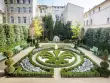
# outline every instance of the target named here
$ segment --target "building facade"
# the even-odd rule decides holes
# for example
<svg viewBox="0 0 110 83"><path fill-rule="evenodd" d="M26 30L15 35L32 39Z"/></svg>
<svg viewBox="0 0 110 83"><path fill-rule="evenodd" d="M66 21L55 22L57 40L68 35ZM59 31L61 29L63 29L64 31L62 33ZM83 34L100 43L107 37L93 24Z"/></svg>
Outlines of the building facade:
<svg viewBox="0 0 110 83"><path fill-rule="evenodd" d="M105 27L110 27L110 0L105 0L105 1L91 9L84 14L84 27L87 28L92 28Z"/></svg>
<svg viewBox="0 0 110 83"><path fill-rule="evenodd" d="M5 5L4 0L0 0L0 24L3 23L3 16L5 12Z"/></svg>
<svg viewBox="0 0 110 83"><path fill-rule="evenodd" d="M62 14L62 21L63 19L64 23L67 23L69 21L70 22L74 25L76 25L76 23L78 23L82 25L83 27L83 20L84 20L83 16L84 12L84 8L70 3L68 3L65 9Z"/></svg>
<svg viewBox="0 0 110 83"><path fill-rule="evenodd" d="M6 9L5 14L3 18L4 19L4 23L17 24L26 25L30 25L33 19L37 14L37 9L36 4L37 6L37 0L3 0L5 1Z"/></svg>
<svg viewBox="0 0 110 83"><path fill-rule="evenodd" d="M56 20L61 20L65 23L69 21L73 23L78 22L82 24L83 24L83 19L84 21L83 16L84 12L84 8L83 8L79 6L74 5L74 4L69 3L65 6L51 6L43 5L39 5L40 15L41 18L46 15L50 15L48 14L52 15L54 23Z"/></svg>
<svg viewBox="0 0 110 83"><path fill-rule="evenodd" d="M51 6L43 5L39 5L38 8L39 8L40 16L41 18L45 16L46 15L52 15L53 21L60 20L61 15L65 8L65 6Z"/></svg>

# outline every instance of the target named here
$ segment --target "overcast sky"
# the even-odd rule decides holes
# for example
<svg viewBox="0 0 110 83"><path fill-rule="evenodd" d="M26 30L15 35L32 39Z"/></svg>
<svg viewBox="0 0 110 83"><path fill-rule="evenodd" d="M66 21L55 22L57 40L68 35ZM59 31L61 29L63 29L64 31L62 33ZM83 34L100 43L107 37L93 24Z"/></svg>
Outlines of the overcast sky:
<svg viewBox="0 0 110 83"><path fill-rule="evenodd" d="M52 4L57 6L61 5L65 5L69 2L74 4L85 8L84 12L85 10L85 12L89 10L89 8L95 7L94 6L99 4L104 1L106 0L38 0L38 3L42 5L42 4L51 5L52 5Z"/></svg>

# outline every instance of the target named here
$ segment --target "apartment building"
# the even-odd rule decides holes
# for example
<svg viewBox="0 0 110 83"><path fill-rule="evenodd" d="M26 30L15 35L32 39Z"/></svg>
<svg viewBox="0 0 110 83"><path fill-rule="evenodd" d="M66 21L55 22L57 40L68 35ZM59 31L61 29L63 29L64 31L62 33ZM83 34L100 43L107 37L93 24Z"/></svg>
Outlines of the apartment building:
<svg viewBox="0 0 110 83"><path fill-rule="evenodd" d="M105 1L94 7L88 11L84 14L84 27L87 28L92 28L105 27L110 27L110 0L105 0Z"/></svg>
<svg viewBox="0 0 110 83"><path fill-rule="evenodd" d="M36 4L37 6L37 0L3 0L5 1L6 9L5 14L3 18L4 19L4 23L17 24L26 25L30 25L33 19L37 14L37 9Z"/></svg>
<svg viewBox="0 0 110 83"><path fill-rule="evenodd" d="M83 16L84 12L84 8L70 3L68 3L65 9L62 14L62 21L65 23L69 22L68 21L72 23L74 25L76 25L76 23L80 23L83 27L84 17Z"/></svg>
<svg viewBox="0 0 110 83"><path fill-rule="evenodd" d="M65 8L65 6L52 6L42 5L38 5L39 10L40 12L40 16L41 18L46 15L52 15L53 19L53 21L60 20L61 15Z"/></svg>
<svg viewBox="0 0 110 83"><path fill-rule="evenodd" d="M82 24L83 24L83 19L84 21L83 16L84 12L84 8L81 7L70 3L66 4L68 5L62 6L54 6L40 5L38 7L40 11L40 16L41 18L46 15L50 15L48 14L52 15L54 22L57 20L63 20L61 21L65 23L69 21L73 23L78 22Z"/></svg>
<svg viewBox="0 0 110 83"><path fill-rule="evenodd" d="M5 12L5 5L4 0L0 0L0 24L3 23L3 15Z"/></svg>

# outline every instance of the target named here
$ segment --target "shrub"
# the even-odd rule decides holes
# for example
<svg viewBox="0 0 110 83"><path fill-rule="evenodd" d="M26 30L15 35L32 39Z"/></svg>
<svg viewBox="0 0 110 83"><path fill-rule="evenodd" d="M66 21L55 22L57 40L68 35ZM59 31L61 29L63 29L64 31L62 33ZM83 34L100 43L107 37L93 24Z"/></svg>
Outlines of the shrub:
<svg viewBox="0 0 110 83"><path fill-rule="evenodd" d="M110 35L109 31L110 33L110 28L89 28L86 32L84 39L84 44L85 44L90 47L96 46L97 47L100 49L104 50L107 49L110 53Z"/></svg>
<svg viewBox="0 0 110 83"><path fill-rule="evenodd" d="M6 67L5 72L9 74L13 73L15 70L14 66L8 66L10 67Z"/></svg>
<svg viewBox="0 0 110 83"><path fill-rule="evenodd" d="M107 49L106 51L105 49L103 55L104 53L103 58L103 60L106 61L108 60L108 56L109 56Z"/></svg>
<svg viewBox="0 0 110 83"><path fill-rule="evenodd" d="M35 46L37 49L39 47L39 43L36 43Z"/></svg>
<svg viewBox="0 0 110 83"><path fill-rule="evenodd" d="M101 62L100 64L102 68L107 69L109 66L110 65L106 62Z"/></svg>
<svg viewBox="0 0 110 83"><path fill-rule="evenodd" d="M4 51L4 55L8 56L7 57L7 58L11 58L13 54L13 51L9 50L5 52Z"/></svg>
<svg viewBox="0 0 110 83"><path fill-rule="evenodd" d="M13 65L14 62L13 59L9 58L10 59L6 59L5 64L5 65L9 66Z"/></svg>

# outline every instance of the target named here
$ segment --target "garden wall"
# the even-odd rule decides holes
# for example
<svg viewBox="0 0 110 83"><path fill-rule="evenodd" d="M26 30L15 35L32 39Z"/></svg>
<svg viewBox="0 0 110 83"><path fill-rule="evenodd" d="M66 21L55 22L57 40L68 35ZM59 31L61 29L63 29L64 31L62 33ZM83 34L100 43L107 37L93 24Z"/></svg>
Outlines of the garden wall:
<svg viewBox="0 0 110 83"><path fill-rule="evenodd" d="M0 52L11 49L12 48L18 45L21 45L19 44L23 42L21 41L27 41L28 35L28 28L25 26L14 25L4 24L0 24Z"/></svg>
<svg viewBox="0 0 110 83"><path fill-rule="evenodd" d="M86 33L84 39L84 44L85 44L90 47L96 46L97 47L100 49L104 50L107 49L110 53L110 28L89 28Z"/></svg>

